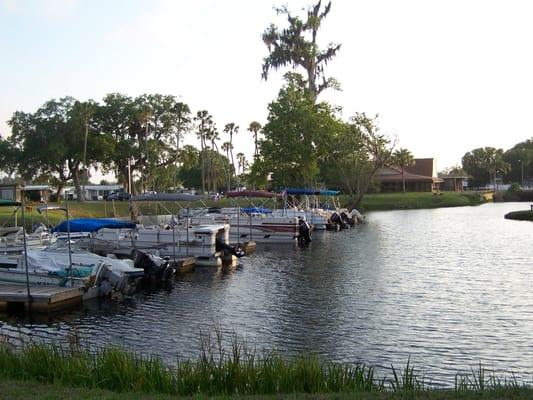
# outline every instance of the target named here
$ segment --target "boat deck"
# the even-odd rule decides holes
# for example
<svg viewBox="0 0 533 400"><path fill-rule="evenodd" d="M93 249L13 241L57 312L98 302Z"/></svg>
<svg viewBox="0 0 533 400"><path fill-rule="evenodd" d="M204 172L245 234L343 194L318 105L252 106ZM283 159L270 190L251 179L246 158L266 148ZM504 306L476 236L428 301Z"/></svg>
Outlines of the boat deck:
<svg viewBox="0 0 533 400"><path fill-rule="evenodd" d="M30 309L30 303L32 312L46 312L59 310L67 308L82 302L83 293L81 288L73 287L67 288L63 287L39 285L30 285L30 301L28 301L27 289L26 285L14 284L0 283L0 312L4 311L26 311Z"/></svg>

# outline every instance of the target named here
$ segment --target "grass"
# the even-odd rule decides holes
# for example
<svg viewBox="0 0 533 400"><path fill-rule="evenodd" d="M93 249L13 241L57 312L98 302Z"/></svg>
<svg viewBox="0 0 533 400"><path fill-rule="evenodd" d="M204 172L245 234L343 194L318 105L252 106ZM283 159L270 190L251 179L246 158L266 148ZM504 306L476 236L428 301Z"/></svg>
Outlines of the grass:
<svg viewBox="0 0 533 400"><path fill-rule="evenodd" d="M483 201L478 192L441 192L441 194L434 194L427 192L409 192L407 193L390 193L368 194L363 198L361 209L364 211L412 209L450 207L480 205Z"/></svg>
<svg viewBox="0 0 533 400"><path fill-rule="evenodd" d="M5 341L0 344L0 397L9 392L14 393L5 398L27 398L17 392L19 385L26 388L25 396L30 396L29 392L49 393L51 398L123 398L114 393L138 393L127 398L144 398L143 393L150 394L150 398L169 398L165 395L208 397L261 396L267 398L286 396L297 398L350 398L373 399L396 398L487 398L525 398L533 396L533 389L519 384L515 378L507 379L498 378L481 367L466 374L458 374L447 391L433 389L420 377L409 359L404 369L398 370L392 367L392 377L377 377L374 368L359 364L347 364L327 362L313 356L302 356L287 360L274 351L260 353L247 347L245 342L236 338L226 348L219 333L202 338L200 356L195 360L180 360L172 367L165 365L159 358L139 355L120 348L107 348L93 352L82 349L75 340L69 340L65 346L31 343L16 348Z"/></svg>

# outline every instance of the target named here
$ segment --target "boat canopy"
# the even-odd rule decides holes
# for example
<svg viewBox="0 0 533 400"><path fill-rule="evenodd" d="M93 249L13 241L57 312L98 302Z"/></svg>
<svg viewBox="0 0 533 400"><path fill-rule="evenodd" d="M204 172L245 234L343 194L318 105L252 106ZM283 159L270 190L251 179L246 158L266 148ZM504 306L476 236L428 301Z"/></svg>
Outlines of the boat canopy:
<svg viewBox="0 0 533 400"><path fill-rule="evenodd" d="M199 200L207 198L205 197L207 196L189 194L187 193L157 193L153 194L145 194L132 197L129 201L131 202L152 201L160 201L158 202L167 201L171 201L176 202L180 201L185 202L190 202Z"/></svg>
<svg viewBox="0 0 533 400"><path fill-rule="evenodd" d="M251 197L260 198L272 198L278 196L278 194L277 193L260 190L245 190L243 191L230 191L225 193L225 196L230 198L239 197L248 197L253 198Z"/></svg>
<svg viewBox="0 0 533 400"><path fill-rule="evenodd" d="M247 207L245 208L240 208L240 210L248 214L268 214L272 213L272 210L267 208L259 207Z"/></svg>
<svg viewBox="0 0 533 400"><path fill-rule="evenodd" d="M37 211L41 214L44 212L59 210L62 211L67 212L67 210L65 207L61 206L42 205L37 207Z"/></svg>
<svg viewBox="0 0 533 400"><path fill-rule="evenodd" d="M114 219L80 218L62 222L54 228L52 230L53 233L58 232L67 232L69 228L68 222L70 222L70 232L93 232L105 228L119 229L124 228L135 228L136 224L130 221L123 221Z"/></svg>
<svg viewBox="0 0 533 400"><path fill-rule="evenodd" d="M19 202L11 200L0 199L0 206L21 206L21 202Z"/></svg>
<svg viewBox="0 0 533 400"><path fill-rule="evenodd" d="M341 191L331 190L322 189L300 188L288 188L284 190L284 192L289 195L317 195L330 196L334 196L338 195Z"/></svg>

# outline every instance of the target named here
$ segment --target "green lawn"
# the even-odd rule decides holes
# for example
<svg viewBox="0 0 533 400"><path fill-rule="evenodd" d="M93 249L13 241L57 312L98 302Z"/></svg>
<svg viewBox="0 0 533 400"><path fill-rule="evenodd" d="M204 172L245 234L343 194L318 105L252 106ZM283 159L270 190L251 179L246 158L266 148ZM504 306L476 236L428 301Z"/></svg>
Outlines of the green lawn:
<svg viewBox="0 0 533 400"><path fill-rule="evenodd" d="M481 204L480 194L476 192L441 192L441 194L434 194L427 192L412 192L410 193L390 193L368 194L363 198L361 209L364 211L385 210L406 209L436 208L441 207L445 207L468 206Z"/></svg>

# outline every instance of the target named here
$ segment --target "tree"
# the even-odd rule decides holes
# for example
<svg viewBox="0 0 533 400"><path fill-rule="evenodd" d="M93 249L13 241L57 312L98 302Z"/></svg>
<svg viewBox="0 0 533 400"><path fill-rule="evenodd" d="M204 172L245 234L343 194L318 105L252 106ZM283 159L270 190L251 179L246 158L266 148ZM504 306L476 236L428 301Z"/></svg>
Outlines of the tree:
<svg viewBox="0 0 533 400"><path fill-rule="evenodd" d="M231 160L232 170L234 172L236 171L233 154L233 135L237 134L239 130L239 126L235 125L235 123L229 123L225 125L224 130L225 133L229 134L229 139Z"/></svg>
<svg viewBox="0 0 533 400"><path fill-rule="evenodd" d="M327 151L321 167L322 175L331 183L336 183L348 196L348 202L352 208L357 208L371 185L378 170L384 166L390 161L396 142L380 132L377 122L377 117L371 118L362 113L358 113L346 123L337 120L338 127L328 139L327 146Z"/></svg>
<svg viewBox="0 0 533 400"><path fill-rule="evenodd" d="M315 5L307 10L307 17L304 21L300 17L292 15L286 7L277 9L278 14L286 15L289 26L281 30L272 23L264 32L262 38L269 51L269 55L263 59L262 76L266 81L271 69L277 69L288 66L295 68L299 66L305 69L307 76L307 86L314 101L325 88L338 88L339 86L336 80L332 78L326 78L324 73L325 65L332 60L342 46L338 44L329 44L325 50L319 49L317 42L317 35L323 20L331 10L331 1L322 9L320 0Z"/></svg>
<svg viewBox="0 0 533 400"><path fill-rule="evenodd" d="M251 122L248 128L248 131L252 132L254 140L254 160L258 157L259 153L258 148L258 134L262 127L260 123L256 121L252 121L254 122Z"/></svg>
<svg viewBox="0 0 533 400"><path fill-rule="evenodd" d="M319 161L335 120L332 116L333 111L327 103L323 102L315 104L314 98L306 88L302 77L298 74L288 72L286 76L287 84L280 90L277 100L269 104L269 111L268 120L263 129L264 138L260 144L260 152L263 160L261 164L265 174L271 173L274 187L283 187L307 185L315 186L319 171Z"/></svg>
<svg viewBox="0 0 533 400"><path fill-rule="evenodd" d="M234 150L233 149L233 145L229 142L224 142L221 147L221 150L225 152L228 159L230 159L230 151ZM231 189L231 176L235 173L233 169L228 175L227 184L227 190L230 191ZM234 167L232 166L231 166L232 168Z"/></svg>
<svg viewBox="0 0 533 400"><path fill-rule="evenodd" d="M130 179L130 173L133 177L137 171L141 173L141 159L142 153L137 141L136 136L140 127L136 129L136 112L134 103L132 98L119 93L112 93L105 96L102 104L98 104L94 114L95 124L100 135L105 138L109 148L104 152L102 165L106 171L112 170L116 173L119 180L123 182L129 193L136 194L137 192L135 186L129 187Z"/></svg>
<svg viewBox="0 0 533 400"><path fill-rule="evenodd" d="M182 181L183 185L190 188L195 187L199 187L202 183L202 158L201 151L190 145L186 145L180 153L180 161L182 165L178 173L178 178ZM204 149L203 151L207 153L205 158L209 158L213 164L212 172L210 177L212 190L217 191L225 186L227 180L224 171L228 170L230 166L228 158L210 149Z"/></svg>
<svg viewBox="0 0 533 400"><path fill-rule="evenodd" d="M405 168L414 165L415 161L413 156L409 150L401 148L394 152L392 158L391 163L401 168L402 174L402 182L403 192L406 193L405 180Z"/></svg>
<svg viewBox="0 0 533 400"><path fill-rule="evenodd" d="M200 141L200 146L202 186L202 190L205 194L206 190L206 173L208 152L207 151L207 142L208 142L210 133L214 124L212 117L207 110L201 110L203 111L198 111L196 116L194 119L197 125L197 130L196 134Z"/></svg>
<svg viewBox="0 0 533 400"><path fill-rule="evenodd" d="M505 176L507 182L520 182L523 187L530 176L533 176L533 139L528 139L528 140L518 143L504 153L503 157L505 162L510 163L510 169Z"/></svg>
<svg viewBox="0 0 533 400"><path fill-rule="evenodd" d="M236 155L238 162L238 171L240 175L245 173L245 172L248 167L248 163L244 154L245 153L240 152Z"/></svg>
<svg viewBox="0 0 533 400"><path fill-rule="evenodd" d="M89 111L95 107L93 102L80 103L71 97L66 97L61 99L48 101L34 113L15 112L9 122L12 130L11 143L16 152L16 163L21 175L26 179L31 179L36 176L47 174L56 179L59 196L63 187L68 180L73 180L79 200L83 201L83 195L80 188L80 176L81 166L85 158L85 168L90 165L99 161L105 146L93 132Z"/></svg>

